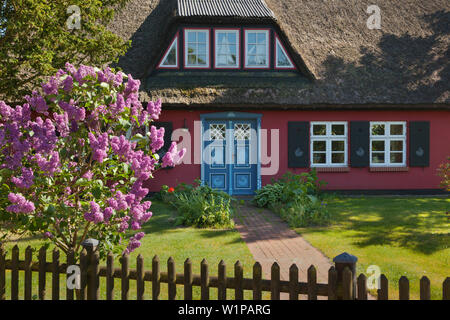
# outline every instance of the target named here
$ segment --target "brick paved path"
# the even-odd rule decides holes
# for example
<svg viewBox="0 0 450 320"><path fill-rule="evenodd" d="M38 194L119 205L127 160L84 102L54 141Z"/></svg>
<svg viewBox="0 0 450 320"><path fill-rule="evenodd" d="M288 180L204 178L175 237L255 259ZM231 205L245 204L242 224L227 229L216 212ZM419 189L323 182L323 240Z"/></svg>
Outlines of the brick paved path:
<svg viewBox="0 0 450 320"><path fill-rule="evenodd" d="M276 261L280 266L281 280L289 280L289 275L288 271L290 266L295 263L299 269L299 281L307 282L307 269L312 265L316 266L317 274L317 281L321 283L328 283L328 270L333 265L327 257L298 234L289 228L288 225L277 216L268 210L258 208L247 205L240 205L235 220L236 228L240 233L242 238L247 244L256 261L261 262L263 273L265 279L270 279L270 272L272 264ZM281 298L287 298L287 294L283 294Z"/></svg>

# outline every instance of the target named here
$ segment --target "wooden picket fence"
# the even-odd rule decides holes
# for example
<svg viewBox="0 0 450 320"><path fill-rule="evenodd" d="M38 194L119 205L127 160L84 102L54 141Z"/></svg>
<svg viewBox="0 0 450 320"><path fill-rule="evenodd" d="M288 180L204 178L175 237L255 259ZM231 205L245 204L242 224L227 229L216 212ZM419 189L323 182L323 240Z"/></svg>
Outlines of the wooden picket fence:
<svg viewBox="0 0 450 320"><path fill-rule="evenodd" d="M66 300L100 300L100 276L106 278L106 300L112 300L114 296L114 279L121 279L121 300L129 300L130 280L136 281L136 295L138 300L145 300L145 282L151 282L152 300L160 299L161 283L167 284L168 300L175 300L178 285L184 286L184 300L193 300L193 287L200 287L201 300L210 300L210 288L217 288L218 300L227 300L227 289L234 289L234 300L243 300L245 289L253 292L252 300L262 300L262 292L270 292L271 300L280 300L280 293L288 293L290 300L298 300L300 295L306 295L308 300L315 300L320 296L328 297L329 300L367 300L369 296L366 284L366 276L361 273L357 279L349 266L331 266L328 272L328 283L317 283L317 271L313 265L307 271L307 282L299 282L298 267L294 264L289 268L289 281L280 280L280 266L275 262L271 268L271 280L262 279L262 266L257 262L253 265L253 279L244 278L242 265L238 260L234 266L234 277L226 277L226 264L222 260L218 266L218 276L209 276L209 266L206 260L202 260L200 276L192 273L192 262L188 258L184 263L184 274L177 274L174 260L170 257L167 262L167 272L161 272L161 263L156 255L152 260L152 271L144 270L144 258L139 254L136 263L136 269L129 269L129 255L122 255L120 259L120 268L114 268L114 255L108 254L105 266L99 266L99 253L85 247L80 256L80 290L66 289ZM56 249L52 251L52 262L46 262L46 247L39 249L38 262L32 261L32 247L26 247L24 260L19 260L19 249L16 245L11 252L11 259L6 259L6 251L0 247L0 300L6 300L6 270L11 270L11 300L19 300L19 271L24 271L24 286L23 296L25 300L32 300L32 274L38 272L38 299L46 300L46 275L51 272L51 300L60 300L60 276L66 274L67 266L74 265L74 253L67 254L65 263L60 263L60 252ZM404 276L399 279L399 300L409 300L409 280ZM430 300L430 280L424 276L420 281L420 300ZM380 288L377 295L379 300L388 300L388 280L385 275L381 275ZM450 300L450 277L443 282L443 300Z"/></svg>

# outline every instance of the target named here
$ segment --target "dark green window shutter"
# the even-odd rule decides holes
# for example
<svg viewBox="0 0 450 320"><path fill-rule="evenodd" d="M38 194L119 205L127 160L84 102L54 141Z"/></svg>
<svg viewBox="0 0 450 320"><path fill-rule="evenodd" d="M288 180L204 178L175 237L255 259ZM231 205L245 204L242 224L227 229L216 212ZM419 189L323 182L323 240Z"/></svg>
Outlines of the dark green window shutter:
<svg viewBox="0 0 450 320"><path fill-rule="evenodd" d="M409 153L410 159L409 159L411 167L429 167L430 149L430 121L411 121L409 127Z"/></svg>
<svg viewBox="0 0 450 320"><path fill-rule="evenodd" d="M370 141L370 125L369 121L350 121L350 167L368 167L370 163L369 145Z"/></svg>
<svg viewBox="0 0 450 320"><path fill-rule="evenodd" d="M309 135L310 137L309 128L309 122L288 122L288 168L305 168L309 167Z"/></svg>
<svg viewBox="0 0 450 320"><path fill-rule="evenodd" d="M171 143L172 143L171 138L173 130L173 123L171 122L152 122L151 125L152 125L159 129L159 128L163 127L165 128L164 141L164 145L158 152L158 154L163 155L167 152L170 147Z"/></svg>

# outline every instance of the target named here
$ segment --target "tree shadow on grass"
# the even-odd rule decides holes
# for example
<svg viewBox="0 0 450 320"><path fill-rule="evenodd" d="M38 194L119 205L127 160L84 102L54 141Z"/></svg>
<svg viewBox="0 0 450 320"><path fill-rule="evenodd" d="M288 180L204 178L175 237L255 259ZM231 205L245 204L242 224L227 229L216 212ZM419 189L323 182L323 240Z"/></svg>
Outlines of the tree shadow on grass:
<svg viewBox="0 0 450 320"><path fill-rule="evenodd" d="M181 225L176 225L175 220L178 214L177 214L176 210L169 205L158 201L154 201L152 208L154 214L150 220L142 226L142 231L149 234L165 234L177 232L184 229L189 230L195 229L200 237L207 238L214 238L226 236L228 234L237 232L234 228L222 229L202 228L198 228Z"/></svg>
<svg viewBox="0 0 450 320"><path fill-rule="evenodd" d="M383 198L378 200L384 202L377 204L375 198L364 202L349 198L348 206L339 213L339 209L333 213L339 228L349 232L354 244L359 247L365 247L379 245L405 248L428 255L449 248L450 240L450 224L445 213L450 204L444 199L395 199ZM307 230L308 233L323 232L329 229L320 228Z"/></svg>
<svg viewBox="0 0 450 320"><path fill-rule="evenodd" d="M19 238L6 239L4 242L5 244L12 243L18 243L31 241L36 240L41 240L43 239L41 235L35 235L31 236L29 235L27 236L22 236Z"/></svg>

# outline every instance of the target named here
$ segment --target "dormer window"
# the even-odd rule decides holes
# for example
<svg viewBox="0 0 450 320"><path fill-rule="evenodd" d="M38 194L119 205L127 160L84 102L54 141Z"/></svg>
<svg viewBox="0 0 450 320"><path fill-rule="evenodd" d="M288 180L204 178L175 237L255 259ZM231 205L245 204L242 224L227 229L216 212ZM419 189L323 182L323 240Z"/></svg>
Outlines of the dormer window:
<svg viewBox="0 0 450 320"><path fill-rule="evenodd" d="M247 71L256 72L261 71L285 71L294 72L298 70L292 58L292 47L286 45L285 34L278 34L273 28L258 26L246 27L219 25L204 26L180 26L177 30L172 41L168 43L165 51L161 53L156 69L163 72L173 69L183 71L208 70ZM265 72L260 72L262 77L265 76Z"/></svg>
<svg viewBox="0 0 450 320"><path fill-rule="evenodd" d="M184 37L185 47L185 68L210 68L210 63L209 58L210 54L209 49L209 29L185 29Z"/></svg>
<svg viewBox="0 0 450 320"><path fill-rule="evenodd" d="M215 69L221 69L223 68L228 69L236 69L240 67L240 29L215 29Z"/></svg>
<svg viewBox="0 0 450 320"><path fill-rule="evenodd" d="M270 67L269 60L270 62L269 51L269 30L257 29L246 29L245 32L245 68L258 69L267 69Z"/></svg>

